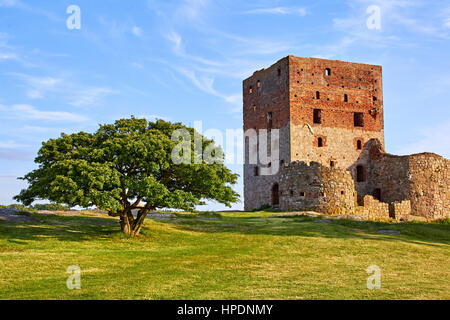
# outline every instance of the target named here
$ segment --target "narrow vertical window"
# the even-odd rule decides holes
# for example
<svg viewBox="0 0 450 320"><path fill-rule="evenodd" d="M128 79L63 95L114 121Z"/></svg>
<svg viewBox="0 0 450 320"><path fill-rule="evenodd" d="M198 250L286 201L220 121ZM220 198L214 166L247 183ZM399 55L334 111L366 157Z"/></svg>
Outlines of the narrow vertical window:
<svg viewBox="0 0 450 320"><path fill-rule="evenodd" d="M273 125L273 114L274 113L270 112L267 114L268 128L269 129L271 129Z"/></svg>
<svg viewBox="0 0 450 320"><path fill-rule="evenodd" d="M318 91L316 91L316 99L320 99L320 92Z"/></svg>
<svg viewBox="0 0 450 320"><path fill-rule="evenodd" d="M317 143L318 147L323 147L323 138L322 137L318 137L318 139Z"/></svg>
<svg viewBox="0 0 450 320"><path fill-rule="evenodd" d="M249 89L249 94L252 94L253 90L252 86L250 86Z"/></svg>
<svg viewBox="0 0 450 320"><path fill-rule="evenodd" d="M362 141L361 140L357 140L357 150L361 150L362 148Z"/></svg>
<svg viewBox="0 0 450 320"><path fill-rule="evenodd" d="M313 114L313 123L320 124L321 124L321 109L314 109Z"/></svg>
<svg viewBox="0 0 450 320"><path fill-rule="evenodd" d="M348 102L348 95L346 94L344 94L344 102Z"/></svg>
<svg viewBox="0 0 450 320"><path fill-rule="evenodd" d="M365 180L365 171L363 166L362 165L358 165L356 168L356 178L357 182L364 182Z"/></svg>
<svg viewBox="0 0 450 320"><path fill-rule="evenodd" d="M330 68L326 68L325 70L325 74L326 76L330 76L331 74L331 69Z"/></svg>

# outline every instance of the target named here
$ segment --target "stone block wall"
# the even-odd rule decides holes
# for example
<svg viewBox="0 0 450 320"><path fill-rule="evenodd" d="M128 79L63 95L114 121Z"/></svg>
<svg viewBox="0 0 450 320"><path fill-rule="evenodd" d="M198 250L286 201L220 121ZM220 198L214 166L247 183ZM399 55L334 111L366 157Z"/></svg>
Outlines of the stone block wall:
<svg viewBox="0 0 450 320"><path fill-rule="evenodd" d="M363 205L356 208L356 214L364 217L369 220L386 220L390 218L389 213L389 204L381 202L369 195L363 196Z"/></svg>
<svg viewBox="0 0 450 320"><path fill-rule="evenodd" d="M397 221L408 221L408 218L411 213L411 202L408 200L402 200L404 201L390 203L389 206L390 217L396 220Z"/></svg>
<svg viewBox="0 0 450 320"><path fill-rule="evenodd" d="M410 200L411 204L411 213L414 215L423 216L429 220L440 219L450 217L450 160L444 158L438 155L431 153L425 153L402 156L390 155L378 149L378 153L372 151L368 169L368 183L364 194L372 194L376 188L381 189L381 200L389 203L400 202L404 200Z"/></svg>
<svg viewBox="0 0 450 320"><path fill-rule="evenodd" d="M325 167L316 162L308 163L297 161L283 167L280 172L279 189L280 187L280 208L286 210L312 210L332 214L350 214L354 212L356 202L354 184L351 176L347 171L335 168Z"/></svg>

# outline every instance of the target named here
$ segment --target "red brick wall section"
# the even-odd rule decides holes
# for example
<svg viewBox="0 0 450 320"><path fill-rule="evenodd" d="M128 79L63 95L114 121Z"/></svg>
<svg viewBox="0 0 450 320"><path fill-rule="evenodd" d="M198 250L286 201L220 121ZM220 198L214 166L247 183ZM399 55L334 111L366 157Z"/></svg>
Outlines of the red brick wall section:
<svg viewBox="0 0 450 320"><path fill-rule="evenodd" d="M290 96L291 122L295 125L306 123L316 126L313 122L313 109L322 109L322 122L319 126L352 129L354 128L354 112L361 112L364 116L364 125L363 130L372 131L383 131L383 103L382 80L382 70L381 66L361 64L312 58L302 58L289 56L289 78L291 91ZM331 75L324 74L326 69L330 69ZM349 98L345 103L344 95ZM317 99L317 91L321 96Z"/></svg>

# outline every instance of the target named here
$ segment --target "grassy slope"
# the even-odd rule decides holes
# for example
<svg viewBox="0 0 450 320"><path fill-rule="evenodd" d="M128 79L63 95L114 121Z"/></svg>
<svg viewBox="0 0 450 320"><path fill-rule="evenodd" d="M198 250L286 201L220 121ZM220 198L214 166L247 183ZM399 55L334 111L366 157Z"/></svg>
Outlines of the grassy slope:
<svg viewBox="0 0 450 320"><path fill-rule="evenodd" d="M329 224L313 222L312 218L274 218L251 219L252 216L265 216L269 213L223 213L218 220L201 220L194 215L183 215L183 221L147 221L140 238L131 239L119 233L117 219L80 216L38 216L44 223L19 225L0 221L0 299L325 299L450 299L450 246L450 225L413 223L393 224L339 220ZM66 289L66 267L77 264L82 270L82 290L71 290ZM374 263L382 269L381 290L367 290L366 285L366 268ZM395 229L403 231L401 235L384 235L373 233L379 229Z"/></svg>

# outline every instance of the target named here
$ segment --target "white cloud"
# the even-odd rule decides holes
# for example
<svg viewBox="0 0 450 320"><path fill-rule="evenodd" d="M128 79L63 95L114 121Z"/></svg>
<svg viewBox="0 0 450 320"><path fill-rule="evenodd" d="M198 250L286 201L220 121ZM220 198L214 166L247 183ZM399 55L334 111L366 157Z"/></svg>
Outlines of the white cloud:
<svg viewBox="0 0 450 320"><path fill-rule="evenodd" d="M171 42L173 43L174 47L175 48L173 48L176 53L180 53L182 51L181 48L181 43L182 39L180 35L176 32L172 30L166 34L166 38Z"/></svg>
<svg viewBox="0 0 450 320"><path fill-rule="evenodd" d="M135 25L132 29L132 32L135 36L140 37L141 37L143 33L141 28L140 28L136 26Z"/></svg>
<svg viewBox="0 0 450 320"><path fill-rule="evenodd" d="M1 117L8 119L21 120L32 120L55 121L82 122L88 121L88 118L81 115L63 111L42 111L30 105L24 104L18 104L10 107L2 106L0 105Z"/></svg>
<svg viewBox="0 0 450 320"><path fill-rule="evenodd" d="M177 71L183 75L187 78L198 88L203 91L207 93L221 98L225 100L226 102L237 105L241 106L241 94L226 95L219 92L213 87L214 82L214 78L205 76L197 76L195 72L182 68L173 68ZM236 112L236 108L231 111Z"/></svg>
<svg viewBox="0 0 450 320"><path fill-rule="evenodd" d="M42 77L37 77L19 73L9 73L23 81L27 87L26 92L27 97L31 99L41 99L46 97L50 93L61 95L63 99L65 99L69 105L80 107L83 106L95 106L100 104L105 97L118 92L106 87L94 87L81 85L63 77L52 77L48 76Z"/></svg>
<svg viewBox="0 0 450 320"><path fill-rule="evenodd" d="M9 141L0 141L0 148L13 149L25 147L29 146L27 145L19 144L12 140L7 140Z"/></svg>
<svg viewBox="0 0 450 320"><path fill-rule="evenodd" d="M16 54L10 53L4 53L0 52L0 60L16 60L18 58Z"/></svg>
<svg viewBox="0 0 450 320"><path fill-rule="evenodd" d="M18 5L20 2L16 0L0 0L0 7L12 7Z"/></svg>
<svg viewBox="0 0 450 320"><path fill-rule="evenodd" d="M86 106L93 106L97 105L107 96L111 94L117 93L117 92L108 88L94 87L91 87L78 90L74 90L71 95L73 95L68 103L73 106L79 107Z"/></svg>
<svg viewBox="0 0 450 320"><path fill-rule="evenodd" d="M295 15L304 16L308 13L307 12L305 8L291 7L274 7L270 8L262 8L246 11L246 13L251 14L266 14L285 15Z"/></svg>

